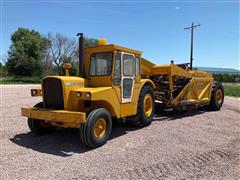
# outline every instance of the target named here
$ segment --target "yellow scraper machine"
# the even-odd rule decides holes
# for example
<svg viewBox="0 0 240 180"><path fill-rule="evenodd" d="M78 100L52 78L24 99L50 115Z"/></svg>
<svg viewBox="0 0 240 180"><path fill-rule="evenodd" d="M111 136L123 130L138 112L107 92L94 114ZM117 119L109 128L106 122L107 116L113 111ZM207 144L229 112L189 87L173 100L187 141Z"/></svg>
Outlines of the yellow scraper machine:
<svg viewBox="0 0 240 180"><path fill-rule="evenodd" d="M112 44L107 45L105 40L100 40L98 47L84 48L84 38L82 33L79 33L79 77L69 76L70 64L64 64L65 76L48 76L42 79L41 85L41 89L31 89L31 96L42 96L42 102L40 102L33 107L22 107L21 111L23 116L28 117L28 125L32 133L38 135L53 132L57 126L68 128L78 128L81 142L85 145L95 148L105 144L109 138L112 127L112 122L124 120L129 121L133 124L140 127L147 126L151 124L155 110L155 103L161 103L164 111L190 110L202 107L211 110L219 110L223 104L224 96L224 92L221 83L213 81L212 75L206 72L198 70L191 70L188 64L178 64L156 65L141 57L142 52Z"/></svg>

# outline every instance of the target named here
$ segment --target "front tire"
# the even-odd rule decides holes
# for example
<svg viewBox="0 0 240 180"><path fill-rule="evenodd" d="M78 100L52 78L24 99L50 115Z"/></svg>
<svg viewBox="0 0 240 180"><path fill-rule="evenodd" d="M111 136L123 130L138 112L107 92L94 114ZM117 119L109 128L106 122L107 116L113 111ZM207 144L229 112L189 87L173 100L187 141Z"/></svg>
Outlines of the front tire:
<svg viewBox="0 0 240 180"><path fill-rule="evenodd" d="M98 108L100 109L96 109L90 112L90 114L88 115L86 123L81 125L79 131L81 143L89 147L96 148L101 146L105 144L109 138L111 133L112 125L112 120L110 115L108 111L104 108Z"/></svg>
<svg viewBox="0 0 240 180"><path fill-rule="evenodd" d="M51 125L47 123L43 120L34 119L30 118L28 118L28 126L31 131L34 135L41 135L48 134L54 131L55 131L56 127ZM43 107L43 103L41 102L37 104L33 107L41 108Z"/></svg>

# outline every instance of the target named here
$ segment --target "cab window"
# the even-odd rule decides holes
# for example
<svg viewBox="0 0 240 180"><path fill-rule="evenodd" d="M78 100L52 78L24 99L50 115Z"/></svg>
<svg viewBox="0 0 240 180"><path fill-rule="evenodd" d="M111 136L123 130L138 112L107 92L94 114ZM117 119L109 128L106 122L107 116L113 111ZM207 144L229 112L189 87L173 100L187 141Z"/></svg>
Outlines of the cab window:
<svg viewBox="0 0 240 180"><path fill-rule="evenodd" d="M91 55L90 66L90 76L102 76L111 75L112 68L112 64L113 54L112 52L101 52L99 53L95 53Z"/></svg>
<svg viewBox="0 0 240 180"><path fill-rule="evenodd" d="M117 52L115 55L115 61L114 76L113 82L115 85L119 85L121 81L121 53Z"/></svg>
<svg viewBox="0 0 240 180"><path fill-rule="evenodd" d="M123 57L123 74L126 76L131 76L135 75L135 66L136 68L135 63L135 59L133 55L128 54L124 54Z"/></svg>

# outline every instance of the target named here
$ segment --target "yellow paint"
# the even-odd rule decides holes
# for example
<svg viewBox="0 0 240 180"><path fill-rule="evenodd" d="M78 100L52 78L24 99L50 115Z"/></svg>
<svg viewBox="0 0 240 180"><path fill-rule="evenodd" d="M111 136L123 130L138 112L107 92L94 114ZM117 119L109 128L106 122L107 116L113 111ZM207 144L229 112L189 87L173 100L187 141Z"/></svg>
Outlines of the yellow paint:
<svg viewBox="0 0 240 180"><path fill-rule="evenodd" d="M80 124L86 122L86 113L81 112L77 112L62 110L53 110L41 108L29 107L23 107L22 106L21 111L22 116L24 116L35 119L44 120L49 123L56 124L59 126L68 127L76 127L76 126L80 127Z"/></svg>
<svg viewBox="0 0 240 180"><path fill-rule="evenodd" d="M72 109L74 109L73 105L77 104L80 102L87 101L91 101L91 107L102 108L102 107L107 108L112 116L117 117L115 116L120 117L120 106L117 95L116 94L113 88L114 87L96 87L98 88L90 87L84 87L80 88L77 88L71 91L71 98L69 99L67 108ZM88 109L81 109L80 106L78 110L77 108L76 110L85 112ZM81 92L81 97L77 97L76 94L77 92ZM86 97L87 92L91 94L91 97L89 98Z"/></svg>
<svg viewBox="0 0 240 180"><path fill-rule="evenodd" d="M109 76L89 77L88 73L86 73L86 78L84 79L79 77L63 76L49 76L44 78L55 78L60 79L62 83L63 90L64 110L71 112L76 112L87 113L91 110L95 108L106 108L113 117L121 118L134 115L137 113L137 106L139 94L142 88L145 83L149 83L153 88L155 87L152 81L148 79L141 79L140 75L136 76L134 80L134 85L132 98L132 102L128 103L121 103L121 89L120 85L114 85L112 81L113 77L113 73ZM89 72L90 57L92 53L101 52L106 52L111 51L115 55L115 51L121 51L134 54L134 55L140 57L142 52L134 50L115 45L103 45L93 48L87 48L86 52L85 71ZM40 117L39 119L47 119L48 121L52 121L50 114L44 111L40 111L45 115L44 118ZM114 72L114 64L115 59L113 59L113 66L112 71ZM81 83L81 85L76 85L76 83ZM85 96L90 93L90 97ZM90 105L86 107L86 103ZM76 123L75 127L79 127ZM44 88L43 91L44 94Z"/></svg>
<svg viewBox="0 0 240 180"><path fill-rule="evenodd" d="M146 94L144 98L144 102L143 107L144 113L146 117L150 117L152 113L153 109L153 100L151 95L150 94Z"/></svg>
<svg viewBox="0 0 240 180"><path fill-rule="evenodd" d="M165 65L157 65L153 66L151 75L161 75L168 74L170 76L182 76L188 78L194 77L193 76L193 74L188 71L185 70L178 66L174 64L169 64Z"/></svg>
<svg viewBox="0 0 240 180"><path fill-rule="evenodd" d="M223 98L223 94L221 89L218 89L216 93L216 100L219 105L222 103Z"/></svg>
<svg viewBox="0 0 240 180"><path fill-rule="evenodd" d="M172 99L172 105L174 106L178 106L192 104L207 104L210 102L211 94L212 82L213 80L212 75L206 72L198 70L193 70L189 71L185 70L178 66L174 64L169 64L167 65L156 65L152 67L152 75L168 75L169 81L169 86L170 92L173 92L173 78L176 77L184 77L190 79L190 81L183 89L178 95L175 99Z"/></svg>
<svg viewBox="0 0 240 180"><path fill-rule="evenodd" d="M101 138L105 135L106 131L106 125L107 127L106 122L107 121L103 118L99 118L96 122L94 126L93 132L94 130L94 136L97 138Z"/></svg>
<svg viewBox="0 0 240 180"><path fill-rule="evenodd" d="M64 103L64 108L67 110L77 110L76 105L79 102L73 101L70 104L69 102L72 98L72 97L68 95L70 95L70 91L74 89L76 89L80 87L84 87L86 84L86 80L82 78L78 77L68 76L48 76L44 78L56 78L61 80L63 89ZM44 94L44 90L42 87L43 91L43 96Z"/></svg>
<svg viewBox="0 0 240 180"><path fill-rule="evenodd" d="M152 74L152 68L153 68L155 64L154 64L148 60L147 60L143 58L141 58L141 76L144 78L149 78Z"/></svg>
<svg viewBox="0 0 240 180"><path fill-rule="evenodd" d="M192 104L196 103L197 104L207 104L209 103L211 98L211 94L212 84L213 78L199 77L193 77L190 81L178 95L173 101L173 105L175 105L176 106L181 104L182 105L183 103L188 104L188 103Z"/></svg>
<svg viewBox="0 0 240 180"><path fill-rule="evenodd" d="M111 44L109 45L102 45L91 48L86 48L85 59L85 78L75 77L69 76L69 66L65 65L66 72L66 76L50 76L43 78L56 78L62 81L64 108L64 110L56 110L40 108L28 108L26 107L22 108L22 115L28 117L47 121L49 123L58 126L79 128L80 124L86 122L86 116L92 109L99 108L106 108L113 118L123 118L136 115L138 105L139 95L143 87L148 84L154 89L156 88L155 84L149 78L153 75L169 75L169 88L172 93L174 86L173 88L174 77L181 76L191 79L189 83L182 90L175 99L171 99L172 105L179 106L190 103L194 104L209 103L211 94L212 83L213 79L211 75L205 72L197 70L198 71L187 71L173 64L167 65L156 65L141 57L141 52L131 49ZM134 77L133 83L132 100L128 103L122 103L122 99L121 94L122 94L121 85L117 85L113 84L115 60L115 56L116 52L124 52L133 54L141 59L141 69L140 67L141 74ZM90 62L91 54L98 52L113 52L112 72L111 75L105 76L89 76ZM153 108L152 104L153 100L148 94L144 99L144 114L148 117L152 114ZM96 137L101 137L102 135L101 129L105 127L103 120L100 119L96 124L96 131L94 130ZM33 96L39 96L44 93L44 88L40 89L35 89Z"/></svg>
<svg viewBox="0 0 240 180"><path fill-rule="evenodd" d="M120 104L120 110L121 108L120 115L119 117L124 118L122 117L132 116L137 114L137 110L139 95L143 86L147 84L151 86L154 90L155 88L155 86L153 82L149 79L141 79L139 83L136 83L135 81L133 92L132 101L129 103Z"/></svg>

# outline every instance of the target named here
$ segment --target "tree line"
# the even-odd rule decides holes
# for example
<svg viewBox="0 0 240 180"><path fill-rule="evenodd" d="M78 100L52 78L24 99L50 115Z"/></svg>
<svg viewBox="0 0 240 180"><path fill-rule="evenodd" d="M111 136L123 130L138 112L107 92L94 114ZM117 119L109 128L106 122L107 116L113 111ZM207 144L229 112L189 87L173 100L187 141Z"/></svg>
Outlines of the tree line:
<svg viewBox="0 0 240 180"><path fill-rule="evenodd" d="M41 77L47 75L63 75L63 63L72 63L72 68L70 74L73 75L77 75L78 67L78 42L77 38L70 38L66 36L59 33L49 33L46 35L41 35L38 31L25 28L18 28L18 30L11 35L11 43L6 60L5 64L0 63L0 75L27 76L37 76ZM93 47L98 45L98 40L91 38L86 38L85 43L85 47Z"/></svg>
<svg viewBox="0 0 240 180"><path fill-rule="evenodd" d="M213 74L213 76L216 81L223 82L240 82L240 74L228 74L224 73L226 74L222 74L218 73L220 74Z"/></svg>

